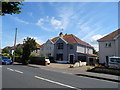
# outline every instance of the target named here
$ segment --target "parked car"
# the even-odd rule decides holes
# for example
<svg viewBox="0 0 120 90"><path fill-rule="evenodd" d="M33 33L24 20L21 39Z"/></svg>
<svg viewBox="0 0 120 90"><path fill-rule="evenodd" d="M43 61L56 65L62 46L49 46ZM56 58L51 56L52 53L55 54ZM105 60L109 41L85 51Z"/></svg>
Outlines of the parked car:
<svg viewBox="0 0 120 90"><path fill-rule="evenodd" d="M109 60L108 65L110 67L115 67L120 69L120 57L118 57L112 56L114 57L109 57L108 60Z"/></svg>
<svg viewBox="0 0 120 90"><path fill-rule="evenodd" d="M0 57L0 58L2 61L2 65L9 65L13 63L14 62L7 57Z"/></svg>

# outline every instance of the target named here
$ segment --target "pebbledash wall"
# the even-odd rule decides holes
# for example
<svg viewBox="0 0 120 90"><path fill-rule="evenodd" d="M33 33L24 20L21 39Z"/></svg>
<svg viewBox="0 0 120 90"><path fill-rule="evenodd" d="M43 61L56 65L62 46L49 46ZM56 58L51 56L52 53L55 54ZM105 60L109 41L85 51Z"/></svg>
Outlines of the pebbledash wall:
<svg viewBox="0 0 120 90"><path fill-rule="evenodd" d="M109 41L111 43L111 47L106 47L105 44L106 46L106 42L109 42L107 41L103 41L99 42L99 60L100 58L99 63L106 63L106 56L116 56L116 52L115 48L116 44L115 46L115 41L111 40L113 41Z"/></svg>
<svg viewBox="0 0 120 90"><path fill-rule="evenodd" d="M60 37L55 43L54 46L54 58L56 61L60 61L58 60L57 59L57 54L63 54L63 59L64 61L68 61L68 50L67 45L68 43ZM58 46L57 47L58 43L63 43L63 49L59 49L57 48Z"/></svg>
<svg viewBox="0 0 120 90"><path fill-rule="evenodd" d="M98 40L99 44L99 63L104 64L108 65L107 64L107 60L108 61L107 57L110 57L115 56L120 57L120 29L118 29L118 30L111 33L103 37L102 39ZM110 46L106 46L107 43L111 43L111 45ZM107 40L106 38L107 36Z"/></svg>
<svg viewBox="0 0 120 90"><path fill-rule="evenodd" d="M120 58L120 35L116 41L116 50L119 50L117 52L117 56L119 56Z"/></svg>
<svg viewBox="0 0 120 90"><path fill-rule="evenodd" d="M49 56L53 57L54 55L54 43L50 40L49 40L45 43L44 44L40 49L40 54L39 52L40 56Z"/></svg>
<svg viewBox="0 0 120 90"><path fill-rule="evenodd" d="M78 56L86 56L86 61L89 62L88 58L90 57L86 55L89 54L93 54L93 48L92 46L88 44L83 41L82 41L75 36L71 34L67 34L69 35L59 35L59 36L52 39L50 39L45 43L41 45L40 50L40 56L48 56L49 53L53 59L58 62L59 61L60 62L68 62L69 64L70 60L70 56L73 56L73 61L75 61L73 62L78 61ZM57 60L57 54L63 54L63 60L60 60L60 57L59 60ZM63 49L58 49L58 43L63 43ZM72 44L73 48L73 49L70 48ZM87 45L84 45L85 44Z"/></svg>
<svg viewBox="0 0 120 90"><path fill-rule="evenodd" d="M63 63L65 61L70 63L70 55L73 55L74 57L74 62L77 61L78 61L78 56L86 56L86 62L88 63L89 62L88 58L89 59L86 55L80 54L77 53L84 53L93 54L93 48L78 44L70 44L61 38L60 38L55 42L54 47L54 58L57 62L58 61L60 60L57 60L57 56L55 55L59 54L63 54ZM63 43L63 49L58 49L57 47L58 43ZM73 49L70 49L70 45L74 46L73 47Z"/></svg>

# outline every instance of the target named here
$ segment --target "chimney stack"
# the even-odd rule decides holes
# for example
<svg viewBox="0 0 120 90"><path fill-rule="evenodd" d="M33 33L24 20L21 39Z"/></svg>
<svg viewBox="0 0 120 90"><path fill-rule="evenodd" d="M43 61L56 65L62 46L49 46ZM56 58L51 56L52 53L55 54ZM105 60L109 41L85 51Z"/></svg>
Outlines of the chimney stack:
<svg viewBox="0 0 120 90"><path fill-rule="evenodd" d="M61 37L63 37L63 33L61 32L59 33L59 37L63 38Z"/></svg>

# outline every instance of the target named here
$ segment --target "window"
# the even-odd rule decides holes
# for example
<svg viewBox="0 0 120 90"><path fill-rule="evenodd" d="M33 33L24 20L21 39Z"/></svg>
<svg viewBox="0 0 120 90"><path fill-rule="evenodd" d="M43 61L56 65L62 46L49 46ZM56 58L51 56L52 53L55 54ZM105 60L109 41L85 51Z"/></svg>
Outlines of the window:
<svg viewBox="0 0 120 90"><path fill-rule="evenodd" d="M89 53L89 47L87 50L87 53Z"/></svg>
<svg viewBox="0 0 120 90"><path fill-rule="evenodd" d="M37 49L36 52L37 54Z"/></svg>
<svg viewBox="0 0 120 90"><path fill-rule="evenodd" d="M51 53L48 53L49 58L51 55Z"/></svg>
<svg viewBox="0 0 120 90"><path fill-rule="evenodd" d="M111 47L111 43L109 43L108 46Z"/></svg>
<svg viewBox="0 0 120 90"><path fill-rule="evenodd" d="M106 42L105 45L105 47L111 47L111 42Z"/></svg>
<svg viewBox="0 0 120 90"><path fill-rule="evenodd" d="M56 59L60 61L63 61L63 54L56 54Z"/></svg>
<svg viewBox="0 0 120 90"><path fill-rule="evenodd" d="M86 62L86 56L78 56L78 61L85 62Z"/></svg>
<svg viewBox="0 0 120 90"><path fill-rule="evenodd" d="M58 43L57 48L59 49L63 49L63 43Z"/></svg>
<svg viewBox="0 0 120 90"><path fill-rule="evenodd" d="M110 58L110 62L115 63L120 63L120 58Z"/></svg>
<svg viewBox="0 0 120 90"><path fill-rule="evenodd" d="M73 45L70 45L70 49L73 49Z"/></svg>

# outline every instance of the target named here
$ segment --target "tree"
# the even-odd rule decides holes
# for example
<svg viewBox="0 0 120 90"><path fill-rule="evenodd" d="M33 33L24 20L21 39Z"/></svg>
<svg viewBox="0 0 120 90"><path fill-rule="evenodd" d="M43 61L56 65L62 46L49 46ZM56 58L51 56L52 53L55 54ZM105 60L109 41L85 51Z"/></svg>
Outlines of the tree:
<svg viewBox="0 0 120 90"><path fill-rule="evenodd" d="M98 54L98 53L94 48L93 50L93 54Z"/></svg>
<svg viewBox="0 0 120 90"><path fill-rule="evenodd" d="M5 48L2 50L2 53L8 53L9 54L10 53L9 49Z"/></svg>
<svg viewBox="0 0 120 90"><path fill-rule="evenodd" d="M15 50L15 54L16 56L20 56L21 57L23 53L23 49L21 48L16 48Z"/></svg>
<svg viewBox="0 0 120 90"><path fill-rule="evenodd" d="M3 49L2 50L2 56L8 57L12 57L12 55L9 49L5 48Z"/></svg>
<svg viewBox="0 0 120 90"><path fill-rule="evenodd" d="M19 2L10 2L7 0L8 1L8 2L6 2L6 0L3 0L5 1L3 2L0 2L2 5L2 12L0 9L0 15L4 16L6 14L12 14L10 15L14 14L18 14L21 13L20 9L23 9L19 6L24 4L21 2L20 1L20 0L17 1Z"/></svg>
<svg viewBox="0 0 120 90"><path fill-rule="evenodd" d="M37 49L35 40L32 38L26 37L28 38L24 39L23 44L23 49L22 60L22 64L27 65L29 63L29 59L31 52Z"/></svg>

